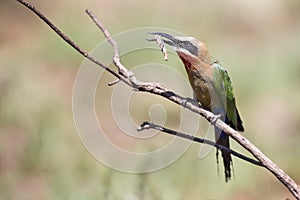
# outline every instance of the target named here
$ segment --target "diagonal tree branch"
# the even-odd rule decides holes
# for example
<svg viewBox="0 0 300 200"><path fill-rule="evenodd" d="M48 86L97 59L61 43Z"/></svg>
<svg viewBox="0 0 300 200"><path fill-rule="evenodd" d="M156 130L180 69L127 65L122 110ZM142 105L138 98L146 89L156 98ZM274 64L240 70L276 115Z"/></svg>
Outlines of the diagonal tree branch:
<svg viewBox="0 0 300 200"><path fill-rule="evenodd" d="M33 12L39 17L63 39L77 51L82 55L99 66L106 70L129 86L139 91L146 92L161 96L175 103L185 107L191 111L201 115L205 118L211 123L214 118L214 114L199 107L194 105L192 101L187 101L187 99L179 95L155 82L142 82L137 79L132 72L128 71L121 63L118 51L117 45L111 36L108 31L103 25L92 13L93 12L87 10L87 12L96 24L100 28L104 35L107 39L112 45L114 50L114 56L113 61L119 72L118 73L107 67L106 65L94 58L86 51L81 48L67 36L49 20L33 6L29 3L25 1L21 0L16 0L25 6ZM290 177L280 168L266 156L254 145L247 139L222 121L219 118L214 125L221 129L242 146L246 149L268 170L275 175L277 179L285 185L288 190L292 193L295 198L300 200L300 189L294 180Z"/></svg>

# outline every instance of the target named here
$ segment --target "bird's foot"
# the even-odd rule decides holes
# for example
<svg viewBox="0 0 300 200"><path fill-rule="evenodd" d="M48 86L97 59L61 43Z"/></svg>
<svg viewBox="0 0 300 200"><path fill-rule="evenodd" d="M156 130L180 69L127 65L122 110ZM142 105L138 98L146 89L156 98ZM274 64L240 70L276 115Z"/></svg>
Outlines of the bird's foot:
<svg viewBox="0 0 300 200"><path fill-rule="evenodd" d="M187 107L187 104L188 102L193 104L195 106L199 107L199 103L193 99L188 97L184 98L184 99L181 104L183 107Z"/></svg>
<svg viewBox="0 0 300 200"><path fill-rule="evenodd" d="M211 124L214 125L216 124L217 120L221 118L223 116L220 114L216 114L218 115L214 115L211 120Z"/></svg>

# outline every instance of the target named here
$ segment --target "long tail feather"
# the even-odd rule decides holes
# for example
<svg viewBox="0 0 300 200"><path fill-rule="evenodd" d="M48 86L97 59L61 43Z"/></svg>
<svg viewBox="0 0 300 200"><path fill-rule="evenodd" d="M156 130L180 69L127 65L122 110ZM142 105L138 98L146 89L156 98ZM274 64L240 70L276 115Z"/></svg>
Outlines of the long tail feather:
<svg viewBox="0 0 300 200"><path fill-rule="evenodd" d="M230 180L231 178L231 170L232 160L231 155L228 151L220 149L217 149L217 151L221 150L221 154L223 159L224 170L225 176L225 180L226 182ZM230 148L229 140L229 136L227 134L216 128L215 130L216 136L216 143L225 147ZM218 156L218 151L216 155Z"/></svg>
<svg viewBox="0 0 300 200"><path fill-rule="evenodd" d="M231 155L228 151L222 150L221 149L221 153L223 160L225 176L225 181L227 182L231 177L231 168L232 160ZM227 134L222 132L217 142L217 144L224 146L230 149L229 138Z"/></svg>

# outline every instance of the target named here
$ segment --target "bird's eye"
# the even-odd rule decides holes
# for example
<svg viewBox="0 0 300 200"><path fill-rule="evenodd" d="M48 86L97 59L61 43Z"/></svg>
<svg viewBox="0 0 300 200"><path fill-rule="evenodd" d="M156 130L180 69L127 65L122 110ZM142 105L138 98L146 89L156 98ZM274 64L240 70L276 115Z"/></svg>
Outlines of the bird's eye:
<svg viewBox="0 0 300 200"><path fill-rule="evenodd" d="M197 56L198 52L198 50L197 46L193 45L190 41L182 41L180 45L180 47L187 50L192 54L196 56Z"/></svg>
<svg viewBox="0 0 300 200"><path fill-rule="evenodd" d="M182 46L187 49L188 49L192 46L194 46L190 43L192 42L187 41L183 41Z"/></svg>

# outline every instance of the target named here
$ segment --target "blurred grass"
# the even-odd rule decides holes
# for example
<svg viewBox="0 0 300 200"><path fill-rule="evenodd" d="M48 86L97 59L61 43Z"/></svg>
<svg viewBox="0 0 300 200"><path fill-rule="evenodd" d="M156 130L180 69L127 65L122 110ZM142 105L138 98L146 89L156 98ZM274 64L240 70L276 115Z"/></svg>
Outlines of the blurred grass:
<svg viewBox="0 0 300 200"><path fill-rule="evenodd" d="M235 159L235 179L226 185L223 180L222 167L220 165L220 177L217 173L214 152L201 161L197 157L199 145L195 144L173 165L154 173L138 175L122 173L111 169L99 163L87 152L77 136L72 116L72 105L71 98L74 79L83 58L61 40L32 14L14 1L6 0L1 2L0 13L0 178L0 199L279 199L292 198L288 191L267 171ZM113 34L137 27L152 26L171 28L200 39L206 43L214 57L218 59L229 69L236 93L239 108L246 126L246 136L299 183L300 179L299 167L300 163L299 135L300 121L300 57L300 2L295 0L254 2L248 1L188 1L132 1L127 0L99 1L30 1L37 6L72 38L89 51L104 38L83 11L87 8L91 8ZM139 62L134 56L127 56L125 62L130 66ZM170 126L176 127L177 118L169 119ZM145 117L145 109L141 109L134 114ZM170 112L175 115L177 106L169 106ZM129 141L125 146L138 145L137 141ZM109 93L111 88L102 86L101 90ZM154 96L148 103L162 100ZM98 111L108 110L104 106L98 105ZM243 151L239 146L233 143L234 148ZM167 136L161 136L161 140L168 140Z"/></svg>

